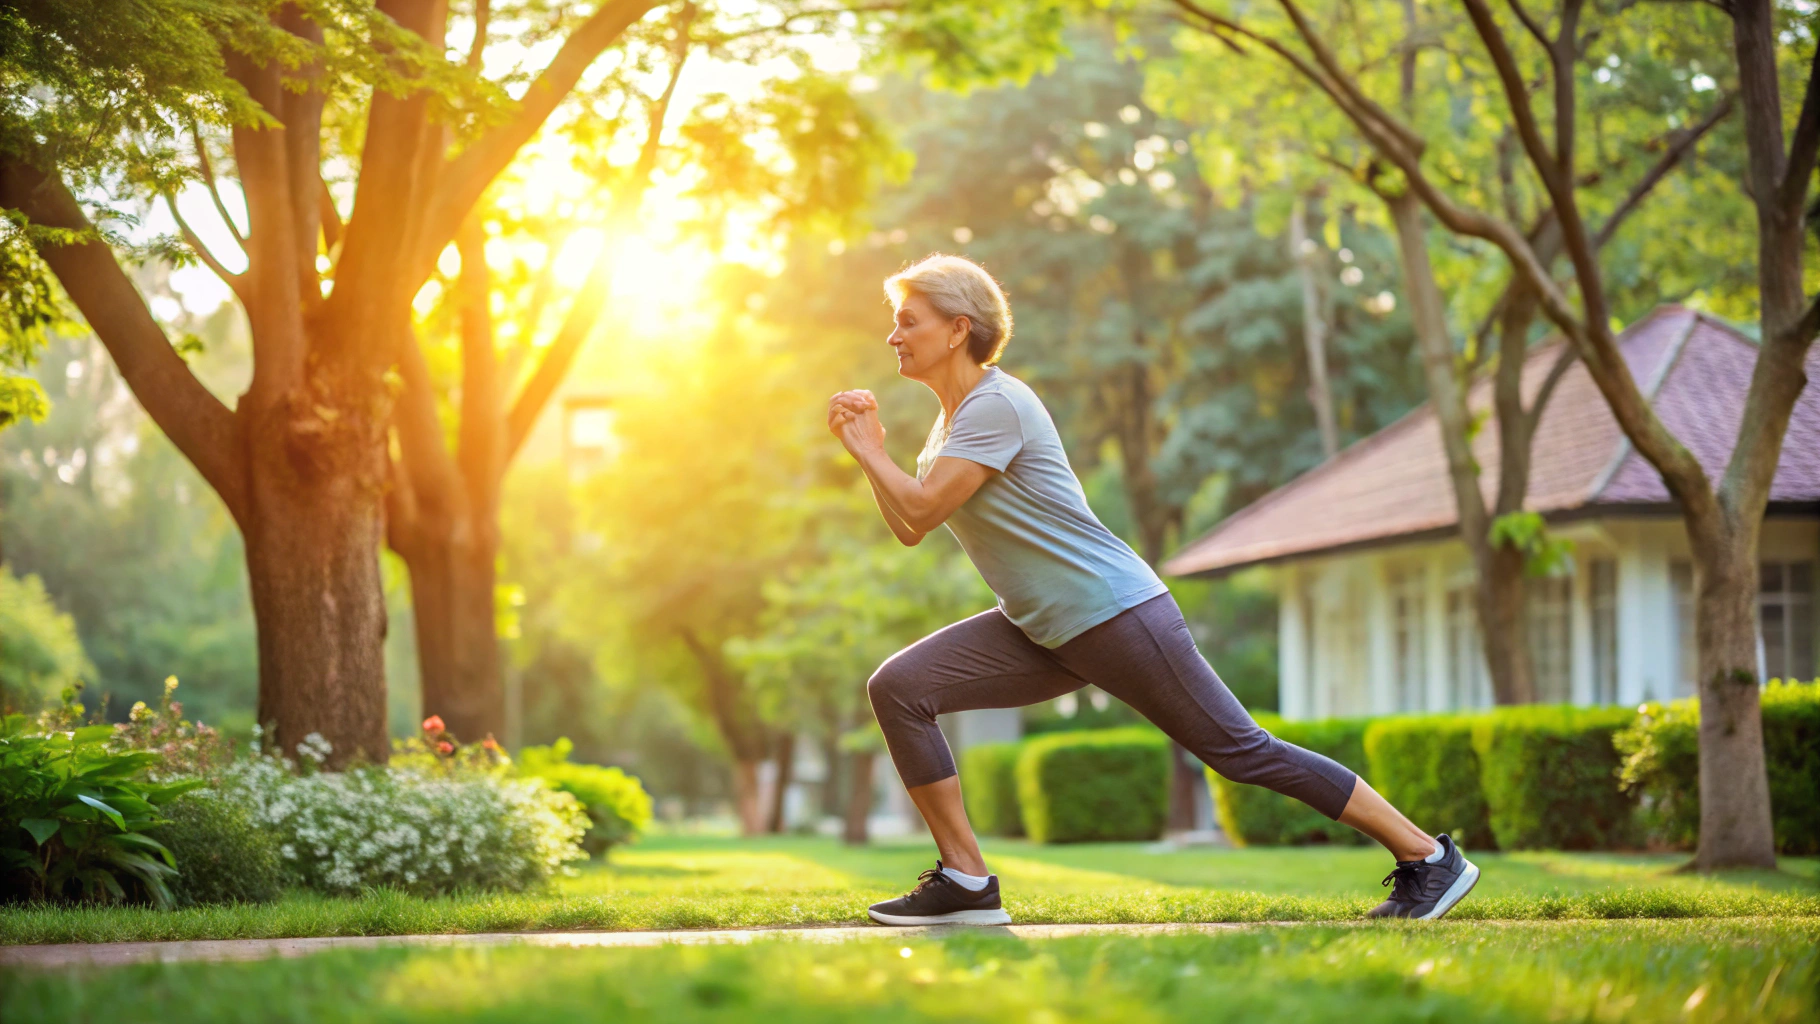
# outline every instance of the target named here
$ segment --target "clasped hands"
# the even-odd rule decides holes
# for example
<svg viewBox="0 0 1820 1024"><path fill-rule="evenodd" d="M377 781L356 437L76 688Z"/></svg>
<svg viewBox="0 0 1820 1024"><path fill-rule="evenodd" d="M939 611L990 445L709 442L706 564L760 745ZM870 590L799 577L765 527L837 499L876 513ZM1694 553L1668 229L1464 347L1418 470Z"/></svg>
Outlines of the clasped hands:
<svg viewBox="0 0 1820 1024"><path fill-rule="evenodd" d="M864 450L871 449L882 450L886 432L878 418L876 397L868 390L851 390L838 393L831 398L829 405L829 429L856 458Z"/></svg>

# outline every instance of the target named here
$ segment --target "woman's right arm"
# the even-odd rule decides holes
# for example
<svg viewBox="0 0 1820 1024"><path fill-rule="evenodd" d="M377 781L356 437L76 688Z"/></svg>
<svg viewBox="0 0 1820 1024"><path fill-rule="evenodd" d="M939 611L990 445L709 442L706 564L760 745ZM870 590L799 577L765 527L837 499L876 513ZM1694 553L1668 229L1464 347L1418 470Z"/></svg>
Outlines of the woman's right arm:
<svg viewBox="0 0 1820 1024"><path fill-rule="evenodd" d="M867 478L872 490L876 505L897 540L905 546L917 546L926 534L913 529L904 522L891 507L881 491L878 483L868 473Z"/></svg>
<svg viewBox="0 0 1820 1024"><path fill-rule="evenodd" d="M878 482L871 474L867 473L867 480L880 513L896 539L905 546L917 546L927 534L910 527L891 507ZM830 401L829 416L829 429L838 437L844 424L858 414L852 406L870 403L871 397L868 393L862 400L858 393L845 392L837 395Z"/></svg>

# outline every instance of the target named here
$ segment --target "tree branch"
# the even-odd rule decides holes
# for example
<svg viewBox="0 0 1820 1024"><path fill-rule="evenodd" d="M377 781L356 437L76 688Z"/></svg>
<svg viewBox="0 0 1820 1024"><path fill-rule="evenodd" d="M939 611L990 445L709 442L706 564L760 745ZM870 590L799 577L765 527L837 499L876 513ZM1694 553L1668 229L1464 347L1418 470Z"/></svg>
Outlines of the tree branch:
<svg viewBox="0 0 1820 1024"><path fill-rule="evenodd" d="M179 211L174 199L168 192L162 195L173 217L186 244L199 260L220 278L243 304L248 300L245 275L228 271L195 233Z"/></svg>
<svg viewBox="0 0 1820 1024"><path fill-rule="evenodd" d="M1608 217L1592 240L1594 250L1601 249L1616 233L1624 221L1661 180L1666 177L1712 128L1730 114L1734 99L1729 95L1724 97L1701 122L1675 133L1663 154L1635 184L1620 204Z"/></svg>
<svg viewBox="0 0 1820 1024"><path fill-rule="evenodd" d="M419 264L427 268L436 253L446 245L481 194L535 134L600 53L655 6L655 0L608 0L566 40L553 60L529 87L512 117L484 134L446 164L426 225L423 242L427 260L420 255Z"/></svg>
<svg viewBox="0 0 1820 1024"><path fill-rule="evenodd" d="M246 474L237 416L199 382L149 312L142 297L106 244L94 237L93 226L60 178L9 154L0 154L0 205L21 211L32 224L80 232L90 240L69 244L38 243L37 249L85 320L100 339L139 403L222 499L243 530L247 524Z"/></svg>
<svg viewBox="0 0 1820 1024"><path fill-rule="evenodd" d="M247 246L246 238L236 225L219 193L216 180L203 138L198 127L192 125L192 137L202 177L219 216L236 242L244 251Z"/></svg>
<svg viewBox="0 0 1820 1024"><path fill-rule="evenodd" d="M1542 25L1530 15L1519 0L1508 0L1508 5L1514 14L1536 41L1546 49L1552 47L1552 42Z"/></svg>
<svg viewBox="0 0 1820 1024"><path fill-rule="evenodd" d="M1785 210L1800 211L1804 205L1806 194L1820 150L1820 54L1810 62L1810 70L1799 117L1792 136L1779 190L1779 198Z"/></svg>
<svg viewBox="0 0 1820 1024"><path fill-rule="evenodd" d="M501 466L508 465L524 442L588 336L592 333L610 287L613 265L608 251L598 256L547 353L515 401L508 415L505 448ZM661 95L651 104L646 137L626 188L615 197L607 228L609 240L622 232L631 221L649 184L649 178L655 164L670 102L689 52L691 27L698 11L696 3L688 2L680 13L669 78Z"/></svg>

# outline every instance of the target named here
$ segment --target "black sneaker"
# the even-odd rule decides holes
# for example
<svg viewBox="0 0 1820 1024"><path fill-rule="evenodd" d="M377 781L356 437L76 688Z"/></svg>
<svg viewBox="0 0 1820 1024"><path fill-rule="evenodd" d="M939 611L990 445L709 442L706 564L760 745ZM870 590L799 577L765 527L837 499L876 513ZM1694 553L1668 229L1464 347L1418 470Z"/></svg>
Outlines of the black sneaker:
<svg viewBox="0 0 1820 1024"><path fill-rule="evenodd" d="M1438 862L1430 863L1426 861L1399 862L1381 884L1393 887L1390 897L1368 913L1368 917L1394 917L1430 920L1441 918L1472 890L1479 878L1480 870L1465 858L1449 836L1443 834L1436 837L1444 853Z"/></svg>
<svg viewBox="0 0 1820 1024"><path fill-rule="evenodd" d="M996 875L990 876L987 885L978 892L968 890L943 873L939 859L934 869L923 872L915 889L902 897L872 905L868 912L872 919L881 924L899 926L938 924L1002 925L1011 923L1008 915L1001 907L999 884Z"/></svg>

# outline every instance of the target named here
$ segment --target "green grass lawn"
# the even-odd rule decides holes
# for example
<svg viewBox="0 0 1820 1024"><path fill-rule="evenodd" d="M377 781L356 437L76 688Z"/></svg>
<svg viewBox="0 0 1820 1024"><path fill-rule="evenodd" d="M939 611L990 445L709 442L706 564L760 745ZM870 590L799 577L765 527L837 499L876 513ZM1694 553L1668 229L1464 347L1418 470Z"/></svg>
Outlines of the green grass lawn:
<svg viewBox="0 0 1820 1024"><path fill-rule="evenodd" d="M426 900L386 891L345 899L295 894L274 905L216 907L167 912L143 908L0 908L0 944L61 942L586 929L704 928L863 922L866 904L903 892L934 858L927 840L893 842L855 850L824 838L784 837L756 840L656 835L614 854L611 864L589 866L546 893L460 896ZM1140 843L1046 847L998 839L985 847L989 862L1004 880L1007 910L1020 923L1119 921L1354 921L1383 896L1377 882L1391 865L1383 852L1365 848L1326 848L1162 851ZM1779 917L1820 918L1820 859L1785 858L1781 872L1746 872L1713 878L1677 873L1684 856L1528 853L1473 855L1485 872L1479 888L1451 917L1462 920Z"/></svg>
<svg viewBox="0 0 1820 1024"><path fill-rule="evenodd" d="M151 964L126 968L0 975L0 1018L10 1021L379 1022L605 1021L888 1022L926 1020L1008 1022L1327 1021L1541 1022L1546 1021L1813 1021L1820 1012L1820 918L1703 920L1256 926L1224 933L1133 937L1088 936L1026 941L1004 935L965 932L933 939L876 939L833 945L776 937L745 946L676 946L638 949L420 948L329 952L301 959L222 964Z"/></svg>

